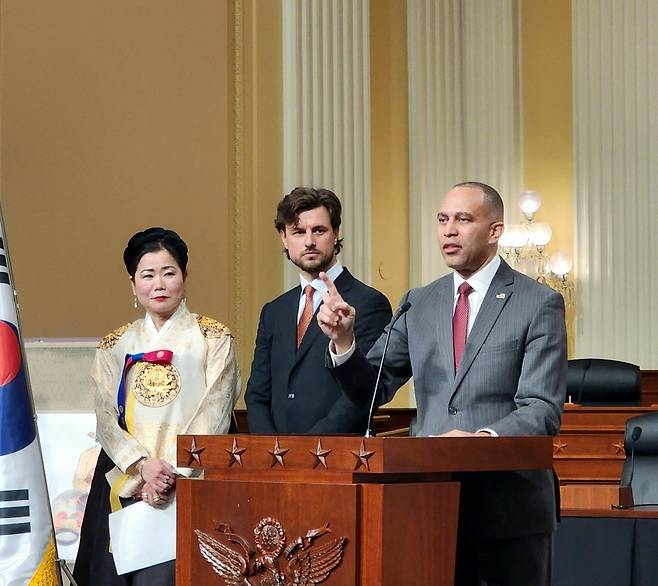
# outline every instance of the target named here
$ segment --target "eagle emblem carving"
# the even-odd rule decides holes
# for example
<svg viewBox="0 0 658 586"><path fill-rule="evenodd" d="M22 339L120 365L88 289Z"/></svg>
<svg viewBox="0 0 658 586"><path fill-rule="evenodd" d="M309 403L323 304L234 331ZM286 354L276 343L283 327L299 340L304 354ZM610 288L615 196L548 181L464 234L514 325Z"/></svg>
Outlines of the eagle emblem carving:
<svg viewBox="0 0 658 586"><path fill-rule="evenodd" d="M347 538L341 537L315 544L315 540L331 532L328 522L324 527L309 530L304 537L299 537L287 545L285 532L280 522L270 517L261 520L254 529L254 540L257 551L253 551L248 541L234 532L230 526L221 523L215 528L219 533L213 536L198 529L194 531L197 537L201 555L224 580L227 586L311 586L325 581L331 573L341 562Z"/></svg>

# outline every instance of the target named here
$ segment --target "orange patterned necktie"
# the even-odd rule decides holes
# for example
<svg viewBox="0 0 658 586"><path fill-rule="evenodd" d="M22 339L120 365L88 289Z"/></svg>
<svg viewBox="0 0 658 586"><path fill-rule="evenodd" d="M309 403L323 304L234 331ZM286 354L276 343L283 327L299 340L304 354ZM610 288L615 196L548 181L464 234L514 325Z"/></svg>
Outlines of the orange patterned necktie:
<svg viewBox="0 0 658 586"><path fill-rule="evenodd" d="M313 297L315 290L311 285L307 285L304 290L305 298L305 304L297 326L297 350L300 347L305 333L313 317Z"/></svg>

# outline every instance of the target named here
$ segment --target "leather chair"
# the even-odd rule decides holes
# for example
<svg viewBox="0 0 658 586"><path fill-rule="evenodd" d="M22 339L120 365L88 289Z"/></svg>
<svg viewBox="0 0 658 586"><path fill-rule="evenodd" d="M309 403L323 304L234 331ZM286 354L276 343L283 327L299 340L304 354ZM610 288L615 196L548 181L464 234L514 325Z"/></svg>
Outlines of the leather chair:
<svg viewBox="0 0 658 586"><path fill-rule="evenodd" d="M592 406L603 406L607 405L624 406L636 406L640 404L641 393L640 388L640 370L638 366L629 363L613 360L591 358L591 359L568 360L567 381L567 393L566 400L583 405Z"/></svg>
<svg viewBox="0 0 658 586"><path fill-rule="evenodd" d="M621 478L620 486L632 486L634 505L647 504L658 504L658 411L627 419L624 438L624 447L626 455ZM633 440L634 430L640 429L639 438ZM639 432L635 431L636 438Z"/></svg>

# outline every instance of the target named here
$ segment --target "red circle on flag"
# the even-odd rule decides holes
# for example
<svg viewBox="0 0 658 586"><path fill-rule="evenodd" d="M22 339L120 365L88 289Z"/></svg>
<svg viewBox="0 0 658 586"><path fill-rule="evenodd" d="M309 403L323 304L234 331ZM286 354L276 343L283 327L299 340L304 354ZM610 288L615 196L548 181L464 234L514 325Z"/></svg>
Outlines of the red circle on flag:
<svg viewBox="0 0 658 586"><path fill-rule="evenodd" d="M17 375L21 367L21 354L19 342L16 334L13 328L6 321L0 321L0 386L3 386L11 382Z"/></svg>

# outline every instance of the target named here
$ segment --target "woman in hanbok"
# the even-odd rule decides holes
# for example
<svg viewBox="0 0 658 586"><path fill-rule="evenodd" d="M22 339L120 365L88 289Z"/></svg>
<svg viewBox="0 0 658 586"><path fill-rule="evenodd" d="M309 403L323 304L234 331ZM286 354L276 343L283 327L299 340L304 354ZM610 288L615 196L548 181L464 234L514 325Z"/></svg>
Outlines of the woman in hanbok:
<svg viewBox="0 0 658 586"><path fill-rule="evenodd" d="M124 259L136 301L145 309L145 316L112 332L103 338L97 350L92 372L96 388L97 439L102 447L93 479L81 532L80 546L74 574L79 586L173 586L175 580L174 559L119 575L115 567L109 535L108 514L141 501L151 507L164 508L174 499L176 478L176 437L180 434L222 434L228 431L234 406L242 389L234 341L228 328L213 319L192 313L186 307L187 245L175 232L161 228L150 228L131 237L124 252ZM150 547L147 541L135 547Z"/></svg>

